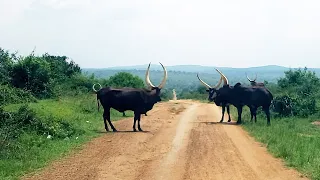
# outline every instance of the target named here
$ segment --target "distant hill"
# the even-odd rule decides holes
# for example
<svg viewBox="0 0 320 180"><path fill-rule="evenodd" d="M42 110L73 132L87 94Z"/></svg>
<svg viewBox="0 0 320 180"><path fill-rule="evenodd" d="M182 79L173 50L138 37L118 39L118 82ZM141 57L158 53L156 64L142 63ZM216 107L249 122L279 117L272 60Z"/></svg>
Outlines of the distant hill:
<svg viewBox="0 0 320 180"><path fill-rule="evenodd" d="M165 88L173 89L174 88L178 91L184 89L192 89L197 88L200 84L196 76L197 73L199 72L200 77L209 84L214 85L217 83L220 77L213 67L196 65L178 65L174 66L166 66L168 73L168 80ZM264 66L244 68L216 67L220 70L227 76L231 84L235 84L236 82L240 82L244 84L248 84L248 80L246 78L246 72L251 79L254 79L256 72L258 76L257 82L262 82L265 80L269 82L276 82L279 78L284 76L284 72L291 68L281 66L273 65L267 65L269 66ZM148 65L138 65L134 66L113 67L100 69L88 68L84 68L83 71L90 74L93 73L98 77L108 78L110 76L115 74L120 71L129 72L140 77L140 78L144 79L146 69ZM157 64L152 64L150 71L150 79L156 84L160 82L163 76L162 67ZM320 75L320 68L310 68L309 70L315 71L318 76Z"/></svg>
<svg viewBox="0 0 320 180"><path fill-rule="evenodd" d="M166 66L167 70L170 71L175 71L194 72L195 72L215 73L214 69L215 67L215 66L209 66L191 65L176 65L172 66ZM228 70L245 71L260 71L258 70L267 71L284 71L290 69L287 67L280 66L274 65L270 65L266 66L253 67L245 68L241 68L221 67L216 67L217 68L222 71ZM114 67L104 68L102 69L113 70L145 70L148 65L149 64L144 64L146 65L126 66L120 66ZM158 64L152 64L151 69L154 70L162 70L161 66Z"/></svg>

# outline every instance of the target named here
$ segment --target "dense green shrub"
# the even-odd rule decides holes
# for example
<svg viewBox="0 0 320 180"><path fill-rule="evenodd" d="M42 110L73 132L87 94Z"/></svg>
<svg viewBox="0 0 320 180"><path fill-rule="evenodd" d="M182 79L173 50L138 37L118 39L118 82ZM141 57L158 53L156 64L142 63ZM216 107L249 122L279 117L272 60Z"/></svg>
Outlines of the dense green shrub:
<svg viewBox="0 0 320 180"><path fill-rule="evenodd" d="M4 105L14 103L31 102L35 102L37 101L35 97L28 91L12 87L11 87L8 85L0 85L0 105Z"/></svg>
<svg viewBox="0 0 320 180"><path fill-rule="evenodd" d="M278 79L278 88L279 90L274 99L273 104L273 110L281 116L290 116L290 115L303 117L307 117L317 112L316 101L317 93L319 92L320 80L316 75L315 72L308 71L305 67L302 71L301 69L295 70L290 70L285 72L285 77Z"/></svg>
<svg viewBox="0 0 320 180"><path fill-rule="evenodd" d="M5 112L0 106L0 147L4 147L0 149L0 157L3 157L7 155L6 153L11 152L7 149L19 149L19 139L21 135L27 133L27 134L34 133L40 136L50 136L54 138L65 138L71 136L75 134L82 134L83 130L74 128L77 127L69 121L59 118L51 116L39 116L31 109L27 105L23 105L15 112Z"/></svg>
<svg viewBox="0 0 320 180"><path fill-rule="evenodd" d="M15 87L19 88L24 89L31 92L34 96L39 97L50 97L51 94L50 79L51 72L49 63L48 63L44 61L39 57L29 56L26 57L21 59L15 64L13 66L11 74L12 80L12 85Z"/></svg>

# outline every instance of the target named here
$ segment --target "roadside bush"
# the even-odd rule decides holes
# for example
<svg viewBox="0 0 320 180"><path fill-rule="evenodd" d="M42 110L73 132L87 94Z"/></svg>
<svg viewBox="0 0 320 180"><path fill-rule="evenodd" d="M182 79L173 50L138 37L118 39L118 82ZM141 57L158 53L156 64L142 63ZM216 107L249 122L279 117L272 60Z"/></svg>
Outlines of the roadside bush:
<svg viewBox="0 0 320 180"><path fill-rule="evenodd" d="M37 102L36 98L28 91L25 91L17 88L11 87L8 85L0 85L0 105L4 105L14 103L32 102Z"/></svg>
<svg viewBox="0 0 320 180"><path fill-rule="evenodd" d="M304 70L299 69L297 70L290 70L285 72L285 77L279 79L278 84L279 90L273 101L273 109L280 117L286 116L290 116L290 115L302 117L307 117L316 113L317 111L316 101L317 93L319 92L320 80L316 75L315 72L308 71L305 67Z"/></svg>
<svg viewBox="0 0 320 180"><path fill-rule="evenodd" d="M76 126L70 122L66 120L52 117L53 116L39 116L31 109L27 105L23 105L15 112L5 112L0 106L0 146L4 148L0 148L0 156L5 157L10 150L19 149L19 139L22 134L36 133L40 136L46 136L50 135L54 138L58 138L59 139L69 137L75 134L80 134L84 133L83 130L75 128Z"/></svg>

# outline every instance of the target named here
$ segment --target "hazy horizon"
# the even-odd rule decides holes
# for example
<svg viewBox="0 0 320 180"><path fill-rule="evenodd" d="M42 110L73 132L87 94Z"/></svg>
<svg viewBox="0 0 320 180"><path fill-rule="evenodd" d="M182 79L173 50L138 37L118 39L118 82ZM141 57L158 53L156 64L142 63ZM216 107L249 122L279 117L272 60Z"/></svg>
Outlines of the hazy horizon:
<svg viewBox="0 0 320 180"><path fill-rule="evenodd" d="M0 0L0 6L1 26L0 47L11 52L17 51L21 55L28 55L36 45L35 54L39 55L47 52L53 55L67 55L83 68L104 68L120 66L131 66L162 62L165 66L182 65L194 65L241 68L274 65L296 68L301 67L320 68L320 23L316 23L320 20L319 2L314 0L307 1L287 0L238 1L234 0L224 1L210 1L206 0L194 1L170 0L156 1L139 0L135 1L123 0L113 1L91 0L14 0L10 1Z"/></svg>

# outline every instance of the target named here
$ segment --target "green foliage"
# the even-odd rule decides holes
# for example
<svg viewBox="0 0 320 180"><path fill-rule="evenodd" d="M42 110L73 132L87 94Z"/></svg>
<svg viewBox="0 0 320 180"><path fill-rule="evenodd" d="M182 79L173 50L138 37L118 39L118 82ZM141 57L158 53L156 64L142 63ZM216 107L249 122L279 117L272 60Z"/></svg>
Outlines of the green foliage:
<svg viewBox="0 0 320 180"><path fill-rule="evenodd" d="M162 89L161 92L160 96L162 101L166 101L172 99L173 97L173 95L172 90L166 89Z"/></svg>
<svg viewBox="0 0 320 180"><path fill-rule="evenodd" d="M4 151L9 153L11 149L17 151L19 147L19 143L11 143L19 139L20 135L27 132L32 133L39 135L50 135L56 138L63 138L71 136L75 134L79 134L83 133L81 129L76 129L75 126L66 120L61 118L55 118L52 116L38 116L35 111L29 108L28 105L23 105L15 112L6 112L2 109L0 109L0 139L3 139L0 143L4 148L0 149L2 150L1 155L7 155L0 158L5 158L9 155L3 152Z"/></svg>
<svg viewBox="0 0 320 180"><path fill-rule="evenodd" d="M29 91L25 91L21 89L17 88L11 87L8 85L0 85L0 104L3 105L9 104L12 103L30 102L36 102L37 100Z"/></svg>
<svg viewBox="0 0 320 180"><path fill-rule="evenodd" d="M107 80L106 85L107 86L116 88L127 87L138 88L142 88L144 87L144 83L142 79L137 76L132 75L131 73L124 72L120 72L112 76Z"/></svg>
<svg viewBox="0 0 320 180"><path fill-rule="evenodd" d="M51 76L50 65L45 61L43 61L40 57L28 56L28 57L20 59L15 65L14 63L11 74L12 78L12 85L15 87L27 90L27 91L31 91L35 96L40 97L50 97L51 94L50 89L50 74Z"/></svg>
<svg viewBox="0 0 320 180"><path fill-rule="evenodd" d="M178 97L178 99L188 99L203 100L207 100L208 96L208 92L206 92L206 87L205 87L202 85L198 85L196 89L195 90L191 90L187 88L183 89L182 92L177 95Z"/></svg>
<svg viewBox="0 0 320 180"><path fill-rule="evenodd" d="M9 52L4 50L5 49L0 48L0 84L8 84L11 80L10 74L12 67L13 63L12 59L15 59L15 55L14 54L10 55Z"/></svg>
<svg viewBox="0 0 320 180"><path fill-rule="evenodd" d="M316 101L317 94L319 91L320 79L316 76L315 72L308 71L306 67L304 70L299 69L297 70L290 70L285 72L285 77L278 79L279 93L275 96L275 100L273 102L273 110L280 116L290 116L290 115L303 117L307 117L317 112Z"/></svg>
<svg viewBox="0 0 320 180"><path fill-rule="evenodd" d="M55 79L58 81L62 81L66 79L66 78L70 78L74 75L81 73L81 70L79 66L73 61L72 60L69 64L67 61L67 57L65 56L52 56L47 53L45 53L42 57L42 59L48 63L49 63L50 67L50 70L52 74L51 78Z"/></svg>

